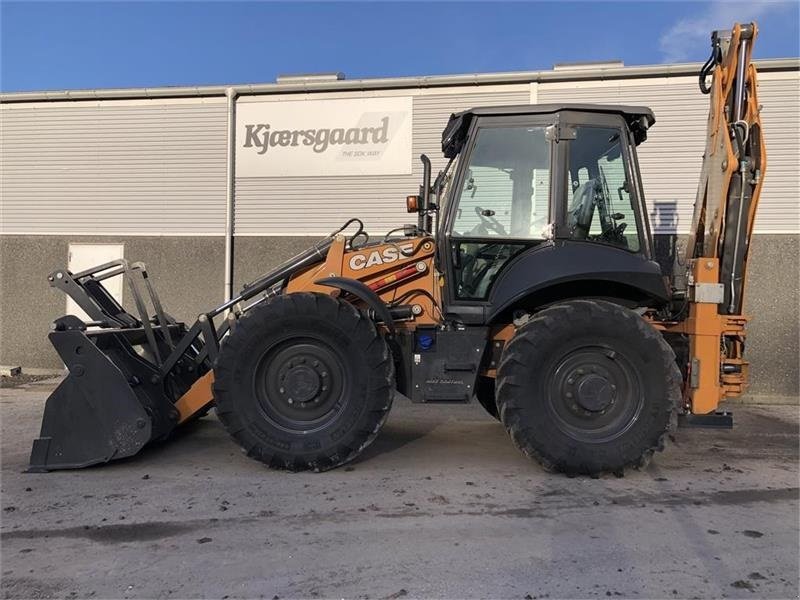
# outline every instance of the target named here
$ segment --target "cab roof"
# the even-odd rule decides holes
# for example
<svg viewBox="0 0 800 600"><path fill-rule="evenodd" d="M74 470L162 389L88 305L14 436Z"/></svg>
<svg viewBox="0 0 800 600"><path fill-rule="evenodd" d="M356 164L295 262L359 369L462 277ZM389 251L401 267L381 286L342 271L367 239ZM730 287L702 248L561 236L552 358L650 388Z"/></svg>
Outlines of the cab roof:
<svg viewBox="0 0 800 600"><path fill-rule="evenodd" d="M544 104L512 105L488 107L479 107L452 114L442 134L442 150L446 158L454 158L462 149L471 123L474 117L493 116L509 116L551 114L563 111L588 112L592 113L615 114L623 117L634 134L637 145L646 139L646 130L656 122L652 110L647 107L639 106L592 104L566 103L564 104Z"/></svg>

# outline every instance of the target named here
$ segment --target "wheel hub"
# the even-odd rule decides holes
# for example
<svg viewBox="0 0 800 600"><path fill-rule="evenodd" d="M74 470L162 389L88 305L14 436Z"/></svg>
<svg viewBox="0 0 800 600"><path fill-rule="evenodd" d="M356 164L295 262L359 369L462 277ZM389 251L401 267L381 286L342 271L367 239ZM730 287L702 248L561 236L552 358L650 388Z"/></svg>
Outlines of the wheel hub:
<svg viewBox="0 0 800 600"><path fill-rule="evenodd" d="M570 436L581 441L597 441L611 439L621 434L635 421L642 405L642 389L641 384L629 360L618 351L604 346L582 346L566 353L558 362L548 382L549 394L549 404L559 427Z"/></svg>
<svg viewBox="0 0 800 600"><path fill-rule="evenodd" d="M617 398L617 387L614 376L602 363L597 355L583 355L573 360L562 381L563 398L570 411L578 416L590 416L594 414L604 414L612 408Z"/></svg>
<svg viewBox="0 0 800 600"><path fill-rule="evenodd" d="M254 392L265 415L281 427L296 431L306 431L314 428L337 413L343 404L344 395L341 361L329 346L313 338L306 338L285 342L265 354L262 358L254 378Z"/></svg>
<svg viewBox="0 0 800 600"><path fill-rule="evenodd" d="M290 367L284 377L283 393L287 397L287 401L304 403L316 399L322 387L322 381L320 376L315 370L308 366L304 365Z"/></svg>
<svg viewBox="0 0 800 600"><path fill-rule="evenodd" d="M578 404L587 411L596 412L601 412L608 408L614 401L614 391L611 384L605 377L594 374L590 374L581 378L577 384L576 389L576 399Z"/></svg>

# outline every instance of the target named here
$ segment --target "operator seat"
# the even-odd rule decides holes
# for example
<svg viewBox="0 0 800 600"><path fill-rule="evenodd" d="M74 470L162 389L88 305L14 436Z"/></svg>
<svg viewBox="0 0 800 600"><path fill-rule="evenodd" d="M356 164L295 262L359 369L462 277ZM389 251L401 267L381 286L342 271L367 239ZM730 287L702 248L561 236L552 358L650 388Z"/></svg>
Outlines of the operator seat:
<svg viewBox="0 0 800 600"><path fill-rule="evenodd" d="M589 179L578 187L574 193L568 216L568 223L570 235L573 239L587 239L589 234L595 201L595 191L597 183L597 179Z"/></svg>

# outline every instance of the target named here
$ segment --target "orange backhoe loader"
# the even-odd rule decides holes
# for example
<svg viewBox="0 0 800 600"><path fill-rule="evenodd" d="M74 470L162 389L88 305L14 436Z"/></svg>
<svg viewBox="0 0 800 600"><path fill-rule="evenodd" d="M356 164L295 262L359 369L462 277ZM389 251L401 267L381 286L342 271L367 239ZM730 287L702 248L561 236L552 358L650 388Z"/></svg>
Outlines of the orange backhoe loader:
<svg viewBox="0 0 800 600"><path fill-rule="evenodd" d="M730 426L730 414L717 412L720 401L744 392L748 367L743 357L746 317L742 315L748 248L765 169L755 67L750 62L757 26L736 24L731 31L713 33L712 54L700 73L700 89L710 97L707 142L686 259L672 278L664 277L655 257L636 151L656 119L646 107L572 104L478 108L452 115L441 137L447 167L431 182L431 163L423 154L424 175L419 194L407 197L407 207L418 219L375 240L366 234L360 219L353 219L314 246L245 287L239 296L205 313L190 328L165 313L143 264L117 261L75 274L61 269L50 276L51 285L68 294L89 316L89 322L70 315L55 320L49 337L70 373L47 401L40 437L33 442L31 471L77 468L127 457L215 406L218 418L247 454L276 468L325 470L353 460L378 434L398 393L420 403L477 401L505 426L516 446L549 469L575 474L617 473L646 463L679 417L687 425ZM135 310L128 313L102 286L110 276L127 279Z"/></svg>

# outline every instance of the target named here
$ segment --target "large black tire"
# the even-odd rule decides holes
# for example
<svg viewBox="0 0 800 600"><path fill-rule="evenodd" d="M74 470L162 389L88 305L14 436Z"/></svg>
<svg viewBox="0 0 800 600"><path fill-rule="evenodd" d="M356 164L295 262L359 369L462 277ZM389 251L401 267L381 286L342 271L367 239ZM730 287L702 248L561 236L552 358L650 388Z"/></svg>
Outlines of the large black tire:
<svg viewBox="0 0 800 600"><path fill-rule="evenodd" d="M574 475L597 475L607 472L622 474L627 467L643 467L656 449L661 451L681 398L680 375L673 352L660 333L633 311L606 301L574 300L555 305L538 313L518 331L505 349L498 369L497 402L502 421L514 442L526 455L539 461L546 469Z"/></svg>
<svg viewBox="0 0 800 600"><path fill-rule="evenodd" d="M371 320L347 302L322 294L294 293L280 296L247 312L224 342L215 367L214 395L219 418L247 455L275 468L322 471L336 467L353 459L373 441L388 415L394 392L394 364L387 345Z"/></svg>

